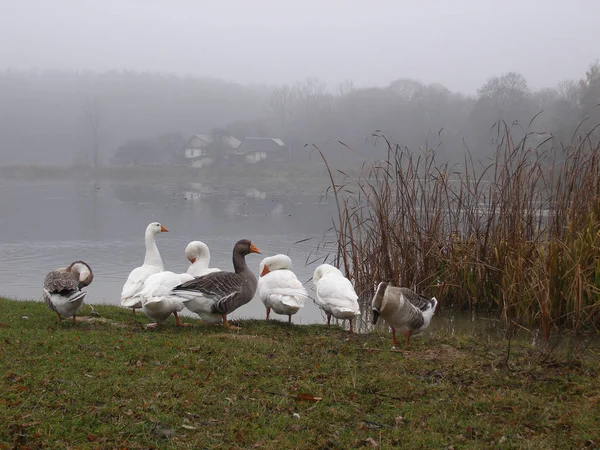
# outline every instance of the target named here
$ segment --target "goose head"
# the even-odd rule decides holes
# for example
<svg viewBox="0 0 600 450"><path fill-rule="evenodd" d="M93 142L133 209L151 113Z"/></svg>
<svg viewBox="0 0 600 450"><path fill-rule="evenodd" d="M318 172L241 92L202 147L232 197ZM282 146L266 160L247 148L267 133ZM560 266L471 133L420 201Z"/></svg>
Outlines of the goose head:
<svg viewBox="0 0 600 450"><path fill-rule="evenodd" d="M263 259L260 264L259 269L259 273L261 277L274 270L281 270L285 269L290 270L292 269L292 262L289 256L282 254L278 254Z"/></svg>
<svg viewBox="0 0 600 450"><path fill-rule="evenodd" d="M89 265L82 261L76 261L67 266L67 271L68 271L76 275L79 281L78 286L79 288L90 285L93 280L93 273Z"/></svg>
<svg viewBox="0 0 600 450"><path fill-rule="evenodd" d="M238 254L242 256L245 256L251 253L256 253L261 254L260 250L249 240L243 239L237 242L234 247L234 254Z"/></svg>
<svg viewBox="0 0 600 450"><path fill-rule="evenodd" d="M186 246L185 251L185 256L193 265L197 260L204 261L208 267L210 260L210 251L208 247L204 242L200 241L192 241Z"/></svg>
<svg viewBox="0 0 600 450"><path fill-rule="evenodd" d="M384 309L386 305L387 300L385 294L389 284L388 282L380 282L378 285L372 300L372 309L373 315L372 322L374 326L377 322L381 313Z"/></svg>
<svg viewBox="0 0 600 450"><path fill-rule="evenodd" d="M320 279L329 274L336 274L340 276L344 276L341 271L335 267L329 264L322 264L316 268L313 274L313 283L317 283Z"/></svg>
<svg viewBox="0 0 600 450"><path fill-rule="evenodd" d="M168 232L168 229L158 222L152 222L147 226L146 231L146 235L155 235L162 232Z"/></svg>

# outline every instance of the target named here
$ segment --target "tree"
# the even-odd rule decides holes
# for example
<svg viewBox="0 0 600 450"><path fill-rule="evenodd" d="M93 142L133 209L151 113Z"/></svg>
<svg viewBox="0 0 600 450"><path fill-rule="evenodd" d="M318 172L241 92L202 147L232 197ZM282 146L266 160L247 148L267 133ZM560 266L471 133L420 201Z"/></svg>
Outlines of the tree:
<svg viewBox="0 0 600 450"><path fill-rule="evenodd" d="M119 147L113 159L113 163L117 165L153 165L160 162L160 154L155 143L147 140L139 139L128 141Z"/></svg>
<svg viewBox="0 0 600 450"><path fill-rule="evenodd" d="M155 145L157 153L157 160L164 164L177 164L182 162L185 160L184 155L184 149L186 141L181 133L172 132L163 134L155 138Z"/></svg>
<svg viewBox="0 0 600 450"><path fill-rule="evenodd" d="M520 74L513 72L509 72L499 77L494 77L488 80L478 91L478 95L481 100L490 102L498 111L502 117L502 115L513 110L525 101L530 92L525 78Z"/></svg>
<svg viewBox="0 0 600 450"><path fill-rule="evenodd" d="M401 98L406 101L411 101L420 91L424 89L424 85L420 82L409 78L400 78L392 82L391 82L388 88L392 91L396 93Z"/></svg>
<svg viewBox="0 0 600 450"><path fill-rule="evenodd" d="M91 149L93 165L94 170L97 172L99 165L99 142L100 122L102 113L100 105L96 98L89 98L84 102L83 111L85 120L91 139Z"/></svg>
<svg viewBox="0 0 600 450"><path fill-rule="evenodd" d="M354 83L350 80L345 80L341 82L338 85L336 92L337 96L342 97L344 97L350 94L354 89Z"/></svg>
<svg viewBox="0 0 600 450"><path fill-rule="evenodd" d="M600 124L600 63L597 62L592 64L586 74L586 78L580 81L580 92L579 105L584 119L588 119L585 129L590 130Z"/></svg>
<svg viewBox="0 0 600 450"><path fill-rule="evenodd" d="M276 121L281 133L285 133L286 128L289 120L290 112L293 107L295 96L293 90L287 85L275 89L272 93L268 107L269 115Z"/></svg>

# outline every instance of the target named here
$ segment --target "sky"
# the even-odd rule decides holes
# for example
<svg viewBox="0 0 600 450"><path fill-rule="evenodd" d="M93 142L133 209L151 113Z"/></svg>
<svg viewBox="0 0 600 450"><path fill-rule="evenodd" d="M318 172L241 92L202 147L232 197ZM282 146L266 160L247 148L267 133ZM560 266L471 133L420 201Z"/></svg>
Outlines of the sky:
<svg viewBox="0 0 600 450"><path fill-rule="evenodd" d="M0 0L0 69L35 69L122 70L151 71L222 78L243 83L289 84L310 77L316 77L333 86L344 80L352 80L356 86L384 86L399 78L413 78L429 83L441 83L453 90L473 94L488 78L510 71L521 72L534 88L551 86L564 79L579 79L600 55L600 27L596 24L600 13L600 1L596 0L394 0L45 0Z"/></svg>

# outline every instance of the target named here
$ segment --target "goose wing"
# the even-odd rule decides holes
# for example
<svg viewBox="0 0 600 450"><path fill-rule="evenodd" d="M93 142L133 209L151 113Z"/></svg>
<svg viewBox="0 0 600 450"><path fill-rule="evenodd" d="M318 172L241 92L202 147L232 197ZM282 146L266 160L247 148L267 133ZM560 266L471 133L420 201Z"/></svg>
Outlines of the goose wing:
<svg viewBox="0 0 600 450"><path fill-rule="evenodd" d="M62 271L59 270L48 273L44 281L44 288L48 291L52 293L58 293L72 291L78 289L78 281L76 277L70 272Z"/></svg>
<svg viewBox="0 0 600 450"><path fill-rule="evenodd" d="M359 311L358 303L357 301L358 297L350 281L343 276L329 275L324 277L318 282L317 293L321 300L331 307L336 307L340 309L352 311Z"/></svg>
<svg viewBox="0 0 600 450"><path fill-rule="evenodd" d="M400 288L400 292L404 297L406 299L416 308L423 312L431 308L433 304L432 300L422 295L416 293L410 289L406 288Z"/></svg>
<svg viewBox="0 0 600 450"><path fill-rule="evenodd" d="M222 272L214 272L194 279L184 283L174 288L173 292L182 291L195 291L201 293L202 295L213 299L214 303L211 309L213 313L220 314L226 314L236 309L249 301L244 298L244 287L247 282L243 277L236 273Z"/></svg>
<svg viewBox="0 0 600 450"><path fill-rule="evenodd" d="M258 285L258 291L263 303L269 299L272 301L278 301L289 306L300 307L304 305L304 300L309 297L305 288L292 271L288 270L275 270L259 278Z"/></svg>

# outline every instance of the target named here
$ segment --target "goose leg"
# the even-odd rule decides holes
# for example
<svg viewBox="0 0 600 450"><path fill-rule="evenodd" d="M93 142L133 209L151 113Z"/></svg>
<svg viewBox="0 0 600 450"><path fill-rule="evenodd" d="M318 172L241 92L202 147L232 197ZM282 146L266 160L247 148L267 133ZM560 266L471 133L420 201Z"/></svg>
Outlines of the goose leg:
<svg viewBox="0 0 600 450"><path fill-rule="evenodd" d="M176 321L176 326L181 327L185 327L190 326L190 325L186 323L182 323L179 317L177 312L172 313L174 314Z"/></svg>
<svg viewBox="0 0 600 450"><path fill-rule="evenodd" d="M58 318L58 322L61 322L62 319L59 313L57 311L56 313Z"/></svg>
<svg viewBox="0 0 600 450"><path fill-rule="evenodd" d="M77 325L76 316L77 315L73 314L72 319L73 319L73 323L76 325Z"/></svg>
<svg viewBox="0 0 600 450"><path fill-rule="evenodd" d="M398 341L396 340L395 331L396 331L395 328L392 328L392 335L393 341L393 345L396 346L398 345Z"/></svg>
<svg viewBox="0 0 600 450"><path fill-rule="evenodd" d="M269 317L271 308L266 308L266 320L269 320Z"/></svg>
<svg viewBox="0 0 600 450"><path fill-rule="evenodd" d="M349 321L350 326L349 324L350 333L354 333L353 326L353 322L351 318Z"/></svg>
<svg viewBox="0 0 600 450"><path fill-rule="evenodd" d="M329 329L330 325L331 315L327 315L327 326Z"/></svg>
<svg viewBox="0 0 600 450"><path fill-rule="evenodd" d="M406 347L410 346L409 345L411 334L411 332L410 331L406 332L406 334L407 339L406 342Z"/></svg>
<svg viewBox="0 0 600 450"><path fill-rule="evenodd" d="M292 316L290 315L288 315L288 324L291 324L292 318Z"/></svg>
<svg viewBox="0 0 600 450"><path fill-rule="evenodd" d="M133 315L136 315L135 310L135 308L132 308L132 311Z"/></svg>
<svg viewBox="0 0 600 450"><path fill-rule="evenodd" d="M240 327L234 326L229 324L229 323L227 320L227 315L225 314L222 315L223 319L223 325L225 328L232 329L240 329Z"/></svg>

